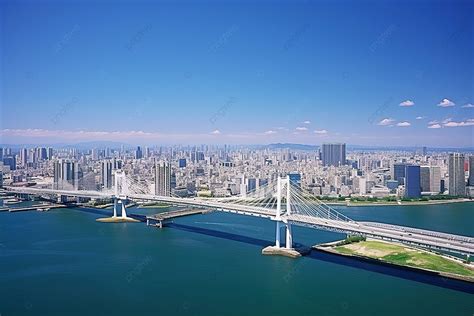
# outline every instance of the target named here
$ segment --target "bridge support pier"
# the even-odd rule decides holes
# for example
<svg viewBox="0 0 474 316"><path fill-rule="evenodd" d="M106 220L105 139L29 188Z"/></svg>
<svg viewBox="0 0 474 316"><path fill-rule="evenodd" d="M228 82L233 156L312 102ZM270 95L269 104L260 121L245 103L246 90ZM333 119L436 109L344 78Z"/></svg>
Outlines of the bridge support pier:
<svg viewBox="0 0 474 316"><path fill-rule="evenodd" d="M275 247L280 248L280 221L276 221L276 236Z"/></svg>
<svg viewBox="0 0 474 316"><path fill-rule="evenodd" d="M126 210L125 205L122 200L121 202L120 200L121 204L121 217L123 218L127 218Z"/></svg>
<svg viewBox="0 0 474 316"><path fill-rule="evenodd" d="M117 216L117 198L114 198L114 202L113 213L113 218L116 218Z"/></svg>
<svg viewBox="0 0 474 316"><path fill-rule="evenodd" d="M140 221L135 219L127 216L126 209L125 205L126 197L118 197L116 196L112 199L114 200L113 211L113 215L110 217L106 218L102 218L96 219L96 221L108 223L113 223L134 222L138 222ZM121 212L120 216L118 216L118 208L120 208Z"/></svg>
<svg viewBox="0 0 474 316"><path fill-rule="evenodd" d="M291 225L290 223L286 223L286 239L285 248L287 249L291 249L293 248L292 241L292 232Z"/></svg>

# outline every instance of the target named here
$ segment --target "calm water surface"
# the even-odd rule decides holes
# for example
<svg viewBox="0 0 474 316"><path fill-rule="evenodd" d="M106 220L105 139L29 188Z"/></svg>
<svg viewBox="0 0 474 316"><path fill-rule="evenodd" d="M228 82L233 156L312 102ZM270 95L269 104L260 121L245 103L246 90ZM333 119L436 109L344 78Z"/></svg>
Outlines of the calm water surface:
<svg viewBox="0 0 474 316"><path fill-rule="evenodd" d="M280 257L261 256L261 248L274 241L274 223L267 220L222 213L214 213L177 219L172 227L160 230L141 224L103 224L94 220L102 216L91 210L77 209L59 209L45 212L0 213L0 315L123 315L138 314L171 315L466 315L474 315L474 296L471 288L452 290L459 286L444 279L435 279L388 268L384 268L319 254L297 260ZM337 208L354 220L373 220L474 236L474 204L449 204L436 206L342 207ZM295 241L306 245L335 240L343 235L296 227L293 232ZM130 209L130 213L151 214L164 209Z"/></svg>

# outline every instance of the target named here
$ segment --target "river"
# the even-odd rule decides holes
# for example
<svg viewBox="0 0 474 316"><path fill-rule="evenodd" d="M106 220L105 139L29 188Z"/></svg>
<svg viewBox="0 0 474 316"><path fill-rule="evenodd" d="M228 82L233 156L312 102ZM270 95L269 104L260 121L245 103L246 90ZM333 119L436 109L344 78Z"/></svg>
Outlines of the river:
<svg viewBox="0 0 474 316"><path fill-rule="evenodd" d="M394 269L318 253L296 260L287 258L260 255L262 247L274 242L274 223L268 220L218 212L176 219L171 226L161 230L138 223L109 224L96 222L100 212L88 209L56 209L45 212L0 212L0 315L132 315L136 314L171 315L465 315L473 316L474 311L473 286L463 286L446 279L429 277ZM474 209L472 203L454 203L442 205L365 207L336 207L340 211L355 220L370 220L474 236ZM306 228L294 227L294 242L308 245L340 239L343 235ZM128 213L150 214L167 209L132 209Z"/></svg>

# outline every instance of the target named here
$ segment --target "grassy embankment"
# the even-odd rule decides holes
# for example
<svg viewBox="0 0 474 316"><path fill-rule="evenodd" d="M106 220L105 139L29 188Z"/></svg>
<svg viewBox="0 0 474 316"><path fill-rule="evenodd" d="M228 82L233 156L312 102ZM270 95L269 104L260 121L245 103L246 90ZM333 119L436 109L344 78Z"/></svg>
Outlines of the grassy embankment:
<svg viewBox="0 0 474 316"><path fill-rule="evenodd" d="M404 246L403 245L371 240L350 243L343 245L336 245L333 249L342 254L361 256L376 259L394 264L430 270L439 272L450 273L472 278L474 279L474 269L454 260L442 256L437 254Z"/></svg>

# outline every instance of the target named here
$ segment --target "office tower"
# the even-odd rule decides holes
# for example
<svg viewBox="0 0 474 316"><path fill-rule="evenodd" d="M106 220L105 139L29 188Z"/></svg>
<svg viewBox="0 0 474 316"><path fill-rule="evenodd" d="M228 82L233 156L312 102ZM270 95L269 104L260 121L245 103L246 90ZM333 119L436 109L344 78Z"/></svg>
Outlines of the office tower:
<svg viewBox="0 0 474 316"><path fill-rule="evenodd" d="M54 162L53 168L54 172L54 189L67 189L71 187L71 186L76 189L78 188L79 178L79 165L77 162L65 160L59 160Z"/></svg>
<svg viewBox="0 0 474 316"><path fill-rule="evenodd" d="M3 188L3 172L4 171L0 170L0 188Z"/></svg>
<svg viewBox="0 0 474 316"><path fill-rule="evenodd" d="M28 162L28 150L26 148L22 148L20 151L20 163L22 166L26 166Z"/></svg>
<svg viewBox="0 0 474 316"><path fill-rule="evenodd" d="M322 145L322 151L321 155L323 166L338 166L346 164L346 145L338 143L327 143Z"/></svg>
<svg viewBox="0 0 474 316"><path fill-rule="evenodd" d="M186 166L186 159L184 158L182 158L178 160L178 164L179 168L185 168Z"/></svg>
<svg viewBox="0 0 474 316"><path fill-rule="evenodd" d="M137 146L137 148L135 152L135 159L139 159L143 158L143 154L140 146Z"/></svg>
<svg viewBox="0 0 474 316"><path fill-rule="evenodd" d="M438 166L433 166L431 167L430 168L430 192L435 192L437 193L442 192L441 189L441 168Z"/></svg>
<svg viewBox="0 0 474 316"><path fill-rule="evenodd" d="M16 170L16 157L14 156L4 156L3 159L3 163L4 165L9 167L11 171L12 170Z"/></svg>
<svg viewBox="0 0 474 316"><path fill-rule="evenodd" d="M0 160L3 160L4 154L4 149L2 148L0 148Z"/></svg>
<svg viewBox="0 0 474 316"><path fill-rule="evenodd" d="M171 168L168 162L155 162L155 195L162 196L170 196L171 190L170 192L171 180Z"/></svg>
<svg viewBox="0 0 474 316"><path fill-rule="evenodd" d="M301 175L299 173L293 172L291 173L289 173L289 178L290 182L293 186L300 187L301 187Z"/></svg>
<svg viewBox="0 0 474 316"><path fill-rule="evenodd" d="M404 163L397 163L393 165L393 180L394 180L398 181L399 185L403 185L405 180L405 176L406 164Z"/></svg>
<svg viewBox="0 0 474 316"><path fill-rule="evenodd" d="M50 160L53 158L53 148L49 147L47 149L47 159Z"/></svg>
<svg viewBox="0 0 474 316"><path fill-rule="evenodd" d="M430 167L428 166L421 166L420 169L420 178L421 192L430 192Z"/></svg>
<svg viewBox="0 0 474 316"><path fill-rule="evenodd" d="M104 189L108 189L112 188L112 169L113 165L111 161L102 161L101 166L101 183Z"/></svg>
<svg viewBox="0 0 474 316"><path fill-rule="evenodd" d="M94 161L98 160L99 154L97 149L93 148L91 151L91 156L93 161Z"/></svg>
<svg viewBox="0 0 474 316"><path fill-rule="evenodd" d="M247 181L247 192L252 192L256 190L257 186L257 179L255 178L248 178Z"/></svg>
<svg viewBox="0 0 474 316"><path fill-rule="evenodd" d="M474 186L474 155L470 155L472 156L469 156L469 176L468 180L469 186Z"/></svg>
<svg viewBox="0 0 474 316"><path fill-rule="evenodd" d="M364 195L367 194L367 182L365 177L360 177L359 180L359 193L360 195Z"/></svg>
<svg viewBox="0 0 474 316"><path fill-rule="evenodd" d="M149 146L145 147L145 158L150 158L151 156L149 147L147 147Z"/></svg>
<svg viewBox="0 0 474 316"><path fill-rule="evenodd" d="M410 198L418 198L421 196L420 173L420 166L416 165L406 165L405 172L405 197Z"/></svg>
<svg viewBox="0 0 474 316"><path fill-rule="evenodd" d="M427 147L423 146L422 149L422 155L425 156L427 155Z"/></svg>
<svg viewBox="0 0 474 316"><path fill-rule="evenodd" d="M113 170L123 169L122 168L122 162L121 160L117 160L115 157L113 160Z"/></svg>
<svg viewBox="0 0 474 316"><path fill-rule="evenodd" d="M455 196L464 196L466 191L465 184L464 159L464 155L459 153L451 153L449 156L448 165L448 169L449 181L448 186L449 194Z"/></svg>
<svg viewBox="0 0 474 316"><path fill-rule="evenodd" d="M36 147L37 156L37 160L46 160L47 158L47 149L43 147L38 147L37 149Z"/></svg>

